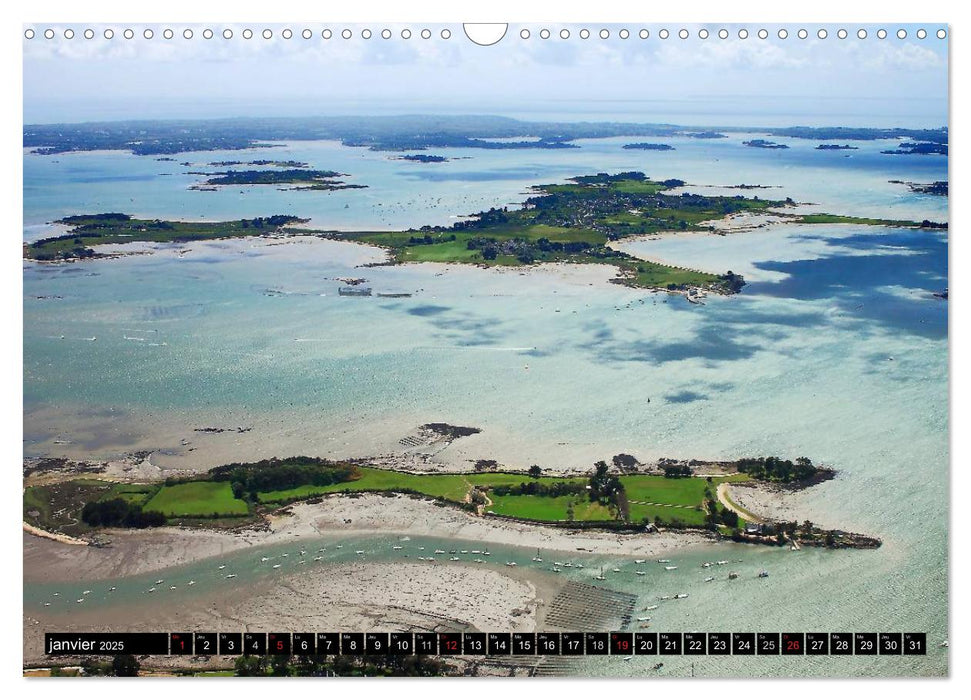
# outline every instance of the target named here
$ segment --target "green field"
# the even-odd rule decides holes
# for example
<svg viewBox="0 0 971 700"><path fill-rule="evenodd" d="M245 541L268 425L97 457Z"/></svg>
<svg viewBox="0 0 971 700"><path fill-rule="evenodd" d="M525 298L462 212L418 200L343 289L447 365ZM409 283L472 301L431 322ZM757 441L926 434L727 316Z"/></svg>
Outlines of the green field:
<svg viewBox="0 0 971 700"><path fill-rule="evenodd" d="M573 503L573 519L577 521L611 521L615 520L608 508L596 502L592 502L583 496L560 496L556 497L523 495L509 495L505 496L490 496L493 504L486 508L486 512L527 520L548 521L569 521L568 512L569 504Z"/></svg>
<svg viewBox="0 0 971 700"><path fill-rule="evenodd" d="M131 504L136 505L143 505L159 490L159 486L155 484L139 484L119 483L111 487L100 500L109 500L117 498L121 498Z"/></svg>
<svg viewBox="0 0 971 700"><path fill-rule="evenodd" d="M163 486L142 508L146 511L159 511L167 517L196 517L200 518L240 516L247 515L249 510L246 502L235 497L228 482L193 481L179 484Z"/></svg>
<svg viewBox="0 0 971 700"><path fill-rule="evenodd" d="M302 486L291 489L257 493L261 503L283 503L329 493L368 492L410 492L459 503L464 502L473 486L515 485L532 480L527 474L493 473L461 474L413 474L367 467L359 467L360 477L351 481L321 486ZM536 481L549 483L558 480L554 477L542 477Z"/></svg>

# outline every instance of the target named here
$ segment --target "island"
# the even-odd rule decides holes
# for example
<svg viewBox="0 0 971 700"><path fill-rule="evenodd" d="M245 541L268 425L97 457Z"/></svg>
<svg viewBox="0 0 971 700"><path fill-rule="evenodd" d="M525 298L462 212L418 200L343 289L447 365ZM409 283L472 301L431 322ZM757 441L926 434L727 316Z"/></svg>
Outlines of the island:
<svg viewBox="0 0 971 700"><path fill-rule="evenodd" d="M54 223L71 227L68 234L43 239L23 245L24 258L39 261L70 261L104 256L88 246L95 245L141 242L169 243L276 234L282 232L285 226L307 221L298 217L286 215L277 215L223 222L186 222L136 219L124 213L104 213L100 214L69 216Z"/></svg>
<svg viewBox="0 0 971 700"><path fill-rule="evenodd" d="M672 146L668 144L642 142L638 143L625 144L622 148L626 150L640 150L663 151L671 151L676 149Z"/></svg>
<svg viewBox="0 0 971 700"><path fill-rule="evenodd" d="M760 545L784 545L835 548L879 548L880 540L865 535L823 529L812 524L768 520L743 509L730 499L730 485L760 484L793 489L807 488L833 477L836 473L805 458L754 457L720 462L663 458L652 464L642 464L631 455L621 454L594 464L587 473L551 475L537 464L521 471L497 471L490 460L481 460L487 467L461 473L424 473L375 467L368 459L334 461L304 456L221 465L196 476L153 482L115 481L99 478L96 466L52 460L31 464L23 497L24 521L31 526L48 533L104 544L105 528L145 529L164 525L231 529L260 524L283 508L300 502L317 503L321 498L372 494L407 495L466 511L471 517L492 518L578 530L598 530L648 534L661 530L709 532L712 537Z"/></svg>
<svg viewBox="0 0 971 700"><path fill-rule="evenodd" d="M348 177L346 174L328 170L313 170L301 168L287 168L272 170L231 170L213 173L196 173L205 175L207 179L196 185L191 186L190 189L203 190L211 190L218 187L245 185L287 185L296 190L318 190L329 191L349 189L364 189L367 185L349 184L338 178Z"/></svg>
<svg viewBox="0 0 971 700"><path fill-rule="evenodd" d="M928 142L903 142L897 146L896 150L887 150L881 151L882 154L899 155L948 155L948 147L947 143Z"/></svg>
<svg viewBox="0 0 971 700"><path fill-rule="evenodd" d="M932 183L923 183L909 182L898 180L889 180L888 182L892 184L898 184L907 186L911 192L922 194L927 194L947 197L949 193L949 185L948 181L936 181Z"/></svg>
<svg viewBox="0 0 971 700"><path fill-rule="evenodd" d="M816 150L832 150L836 151L843 150L858 150L858 147L849 145L829 144L821 144L816 146Z"/></svg>
<svg viewBox="0 0 971 700"><path fill-rule="evenodd" d="M778 143L762 139L754 139L747 141L743 141L743 145L754 148L771 149L789 149L788 145Z"/></svg>
<svg viewBox="0 0 971 700"><path fill-rule="evenodd" d="M397 160L424 163L440 163L449 161L450 159L444 156L427 154L409 154L390 158L393 160Z"/></svg>

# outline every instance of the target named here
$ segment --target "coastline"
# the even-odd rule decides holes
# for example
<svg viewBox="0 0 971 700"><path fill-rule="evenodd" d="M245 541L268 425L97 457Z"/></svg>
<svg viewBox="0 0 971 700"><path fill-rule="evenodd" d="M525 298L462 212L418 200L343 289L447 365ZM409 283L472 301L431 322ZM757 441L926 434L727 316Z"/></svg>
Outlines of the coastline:
<svg viewBox="0 0 971 700"><path fill-rule="evenodd" d="M273 516L265 529L248 528L233 532L191 528L165 527L148 530L106 530L105 535L112 540L108 547L75 547L24 533L24 581L95 580L137 575L197 561L245 549L335 535L375 535L386 534L451 538L565 552L594 551L599 554L654 557L667 552L710 544L711 538L700 532L673 532L626 534L515 523L507 520L477 517L456 509L439 507L428 499L367 494L353 497L334 495L315 503L298 503Z"/></svg>

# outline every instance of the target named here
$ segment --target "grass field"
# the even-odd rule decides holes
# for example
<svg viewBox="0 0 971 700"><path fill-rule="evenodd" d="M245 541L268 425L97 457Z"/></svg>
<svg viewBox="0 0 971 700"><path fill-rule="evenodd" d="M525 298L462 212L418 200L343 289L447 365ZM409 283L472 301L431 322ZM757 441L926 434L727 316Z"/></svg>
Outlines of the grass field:
<svg viewBox="0 0 971 700"><path fill-rule="evenodd" d="M257 493L259 500L264 503L282 503L330 493L394 491L419 493L434 498L441 498L458 503L463 502L473 486L515 485L532 480L527 475L503 473L461 474L412 474L360 466L360 478L351 481L323 486L302 486L292 489ZM558 480L552 477L541 477L538 481L547 483Z"/></svg>
<svg viewBox="0 0 971 700"><path fill-rule="evenodd" d="M235 498L228 482L193 481L185 483L162 487L143 507L145 511L158 511L169 517L222 517L247 515L248 507L245 501Z"/></svg>
<svg viewBox="0 0 971 700"><path fill-rule="evenodd" d="M121 498L131 504L143 505L161 488L155 484L136 484L120 483L114 485L100 500L109 500L117 498Z"/></svg>
<svg viewBox="0 0 971 700"><path fill-rule="evenodd" d="M615 519L606 506L592 502L583 495L548 497L550 496L509 495L505 496L490 496L494 504L486 508L487 512L528 520L549 521L567 521L569 504L573 503L574 515L573 519L577 521L611 521Z"/></svg>

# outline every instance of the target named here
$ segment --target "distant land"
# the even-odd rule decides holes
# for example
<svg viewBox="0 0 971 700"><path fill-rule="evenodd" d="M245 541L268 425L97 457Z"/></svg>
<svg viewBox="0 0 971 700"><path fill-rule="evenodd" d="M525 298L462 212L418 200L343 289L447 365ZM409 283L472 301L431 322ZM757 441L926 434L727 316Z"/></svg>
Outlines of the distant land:
<svg viewBox="0 0 971 700"><path fill-rule="evenodd" d="M783 128L686 126L663 124L608 122L531 122L497 116L446 116L412 115L379 117L375 116L241 119L95 122L79 124L25 125L22 145L36 154L46 155L95 150L123 150L139 155L166 155L197 151L270 148L288 141L335 140L347 146L368 148L375 151L419 151L431 148L454 147L486 149L552 149L577 148L575 140L617 137L688 137L702 139L725 138L727 133L758 133L773 137L842 141L889 139L909 139L894 153L947 153L948 129L890 129L843 127L787 127Z"/></svg>
<svg viewBox="0 0 971 700"><path fill-rule="evenodd" d="M622 149L633 150L671 151L676 149L674 147L668 144L663 144L642 142L640 143L633 143L624 145Z"/></svg>

